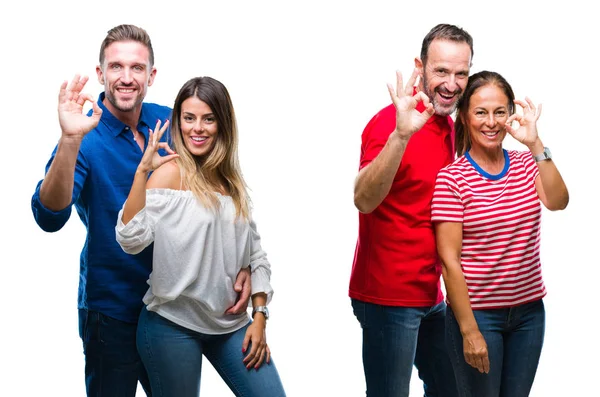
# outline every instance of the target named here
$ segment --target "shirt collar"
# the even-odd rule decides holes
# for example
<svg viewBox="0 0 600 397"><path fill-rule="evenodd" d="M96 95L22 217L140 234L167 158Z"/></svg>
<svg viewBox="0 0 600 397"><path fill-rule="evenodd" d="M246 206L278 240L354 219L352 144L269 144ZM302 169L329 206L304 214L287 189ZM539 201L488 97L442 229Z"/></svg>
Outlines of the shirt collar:
<svg viewBox="0 0 600 397"><path fill-rule="evenodd" d="M108 109L103 102L105 98L105 92L100 93L97 103L102 110L101 121L107 126L112 136L116 137L124 131L129 130L127 125L115 117ZM143 133L147 137L149 127L152 128L155 126L157 120L152 119L144 103L143 102L137 127L138 131Z"/></svg>

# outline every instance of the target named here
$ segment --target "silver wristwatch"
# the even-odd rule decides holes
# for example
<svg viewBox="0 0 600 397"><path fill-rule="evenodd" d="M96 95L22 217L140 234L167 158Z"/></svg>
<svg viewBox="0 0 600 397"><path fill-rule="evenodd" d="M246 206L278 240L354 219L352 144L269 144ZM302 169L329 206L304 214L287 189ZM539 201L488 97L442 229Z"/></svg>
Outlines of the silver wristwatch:
<svg viewBox="0 0 600 397"><path fill-rule="evenodd" d="M256 312L261 312L265 316L265 320L268 320L269 318L269 312L267 307L265 306L257 306L253 308L252 313L252 317L253 319Z"/></svg>
<svg viewBox="0 0 600 397"><path fill-rule="evenodd" d="M536 162L538 162L546 160L550 160L552 159L552 155L549 149L550 148L544 147L544 151L541 154L535 155L533 157Z"/></svg>

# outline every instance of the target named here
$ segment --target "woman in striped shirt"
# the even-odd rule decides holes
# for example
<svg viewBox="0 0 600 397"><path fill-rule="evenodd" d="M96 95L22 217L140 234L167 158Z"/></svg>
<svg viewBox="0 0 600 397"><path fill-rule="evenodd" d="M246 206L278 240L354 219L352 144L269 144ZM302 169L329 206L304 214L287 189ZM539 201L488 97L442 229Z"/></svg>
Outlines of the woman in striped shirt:
<svg viewBox="0 0 600 397"><path fill-rule="evenodd" d="M439 172L432 202L432 219L435 228L437 248L442 261L448 304L446 339L454 366L460 396L486 397L490 396L521 397L529 394L538 364L544 337L544 309L542 299L546 293L542 277L539 251L541 203L550 210L563 210L568 204L568 191L560 174L538 135L536 124L541 112L541 105L536 107L530 99L515 100L512 88L502 76L495 72L483 71L471 76L462 98L459 102L455 126L457 159ZM527 147L527 151L504 150L501 144L507 132ZM522 108L522 114L515 113L515 104Z"/></svg>

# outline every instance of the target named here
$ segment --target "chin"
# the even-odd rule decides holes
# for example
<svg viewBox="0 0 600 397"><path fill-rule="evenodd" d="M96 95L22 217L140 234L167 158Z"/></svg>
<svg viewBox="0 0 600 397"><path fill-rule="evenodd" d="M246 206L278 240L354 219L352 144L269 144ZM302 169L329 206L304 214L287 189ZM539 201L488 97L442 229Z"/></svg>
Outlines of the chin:
<svg viewBox="0 0 600 397"><path fill-rule="evenodd" d="M455 111L456 107L456 103L453 104L449 106L443 106L439 104L434 104L434 108L435 114L439 115L440 116L447 116L451 114Z"/></svg>
<svg viewBox="0 0 600 397"><path fill-rule="evenodd" d="M119 111L123 112L127 112L133 110L135 107L135 102L133 101L129 101L125 102L121 101L117 101L117 105L116 107Z"/></svg>
<svg viewBox="0 0 600 397"><path fill-rule="evenodd" d="M191 147L187 147L188 152L193 156L196 157L201 157L205 156L210 153L210 149L212 148L203 148Z"/></svg>
<svg viewBox="0 0 600 397"><path fill-rule="evenodd" d="M203 151L196 151L191 153L196 157L203 157L209 154L209 151L205 150L201 150Z"/></svg>

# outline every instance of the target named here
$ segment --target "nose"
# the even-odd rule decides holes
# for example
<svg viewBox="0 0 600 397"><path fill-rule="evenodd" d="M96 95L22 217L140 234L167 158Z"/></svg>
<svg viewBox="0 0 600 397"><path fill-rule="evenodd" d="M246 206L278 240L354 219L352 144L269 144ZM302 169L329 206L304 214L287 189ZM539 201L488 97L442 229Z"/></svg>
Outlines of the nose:
<svg viewBox="0 0 600 397"><path fill-rule="evenodd" d="M487 118L486 119L486 126L490 127L494 127L496 123L495 115L493 113L489 113Z"/></svg>
<svg viewBox="0 0 600 397"><path fill-rule="evenodd" d="M198 119L195 123L193 127L194 132L199 133L199 132L203 132L203 129L202 120Z"/></svg>
<svg viewBox="0 0 600 397"><path fill-rule="evenodd" d="M457 83L456 76L453 74L449 74L446 84L447 88L448 91L454 93L459 87Z"/></svg>
<svg viewBox="0 0 600 397"><path fill-rule="evenodd" d="M123 84L129 84L133 81L132 76L132 74L129 68L125 67L122 72L120 79Z"/></svg>

